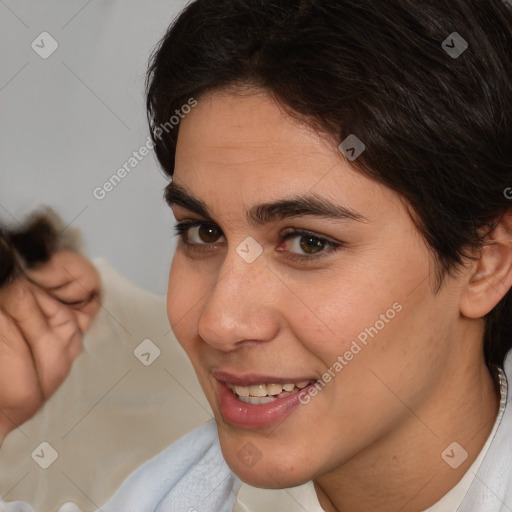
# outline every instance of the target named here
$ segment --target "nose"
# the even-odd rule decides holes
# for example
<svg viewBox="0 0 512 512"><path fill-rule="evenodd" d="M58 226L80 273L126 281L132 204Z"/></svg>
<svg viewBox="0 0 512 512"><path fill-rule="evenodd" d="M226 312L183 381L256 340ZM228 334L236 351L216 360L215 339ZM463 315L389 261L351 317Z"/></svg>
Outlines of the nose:
<svg viewBox="0 0 512 512"><path fill-rule="evenodd" d="M229 251L217 276L217 281L203 305L198 324L198 333L202 340L218 350L230 351L250 342L262 343L267 342L275 338L279 330L279 322L276 305L277 295L277 285L275 277L266 265L261 257L250 264L245 261L234 251Z"/></svg>

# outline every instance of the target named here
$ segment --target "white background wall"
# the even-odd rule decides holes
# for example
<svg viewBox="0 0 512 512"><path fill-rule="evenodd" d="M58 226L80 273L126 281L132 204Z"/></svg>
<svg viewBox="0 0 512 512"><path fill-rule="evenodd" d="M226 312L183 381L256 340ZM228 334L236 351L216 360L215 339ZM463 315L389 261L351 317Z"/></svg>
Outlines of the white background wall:
<svg viewBox="0 0 512 512"><path fill-rule="evenodd" d="M0 221L20 221L31 210L41 204L52 205L67 222L82 229L89 257L103 256L124 274L139 284L160 293L165 293L169 266L175 241L172 235L173 217L161 198L166 181L151 152L102 201L93 197L93 191L115 173L147 139L147 131L143 89L148 56L174 17L186 4L185 0L39 0L0 0ZM30 46L35 39L43 54L51 49L51 40L37 37L47 31L58 43L58 49L45 60Z"/></svg>

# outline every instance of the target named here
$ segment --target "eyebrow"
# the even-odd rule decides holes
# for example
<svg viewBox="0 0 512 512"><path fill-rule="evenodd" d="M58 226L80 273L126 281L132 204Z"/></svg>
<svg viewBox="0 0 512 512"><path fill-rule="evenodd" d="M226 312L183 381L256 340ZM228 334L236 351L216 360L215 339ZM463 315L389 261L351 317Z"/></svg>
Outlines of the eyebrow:
<svg viewBox="0 0 512 512"><path fill-rule="evenodd" d="M249 223L257 225L265 224L272 221L295 217L312 216L347 221L368 222L368 219L359 213L347 207L333 203L328 200L312 193L312 195L286 198L272 202L256 205L247 212L247 219ZM180 206L209 220L213 220L212 215L206 203L195 197L183 187L171 181L165 190L165 197L167 204L171 207L175 205Z"/></svg>

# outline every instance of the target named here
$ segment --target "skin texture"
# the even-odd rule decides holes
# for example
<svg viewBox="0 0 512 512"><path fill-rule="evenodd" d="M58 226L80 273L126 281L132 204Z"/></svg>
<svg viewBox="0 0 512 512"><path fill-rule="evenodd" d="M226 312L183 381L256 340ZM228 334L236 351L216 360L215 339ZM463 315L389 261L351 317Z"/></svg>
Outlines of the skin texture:
<svg viewBox="0 0 512 512"><path fill-rule="evenodd" d="M45 264L28 271L28 275L31 281L36 284L54 298L70 308L82 333L86 332L90 323L99 309L100 281L99 273L91 262L84 256L74 251L68 250L60 250Z"/></svg>
<svg viewBox="0 0 512 512"><path fill-rule="evenodd" d="M273 488L294 486L313 479L321 503L326 511L418 511L435 503L459 481L481 449L492 428L498 409L498 391L482 357L483 319L512 285L511 216L506 216L483 252L447 281L437 295L433 289L434 264L432 256L413 223L404 202L395 192L353 170L332 141L285 113L263 90L244 91L225 90L207 94L180 124L174 182L208 206L210 219L172 203L177 222L192 220L214 223L218 230L191 228L181 238L171 267L167 300L169 320L177 337L192 362L215 415L224 457L236 474L250 485ZM280 378L309 376L319 380L365 328L369 328L396 302L403 308L308 404L298 407L276 426L250 430L229 424L222 416L213 370L223 370L237 375L260 374ZM364 223L307 216L271 220L264 224L250 223L246 214L254 205L312 193L354 210L367 219ZM301 235L283 239L292 229L305 229L346 245L335 251L326 246L314 259L295 259L312 257L301 249ZM454 470L441 459L442 451L455 440L470 454L461 466ZM249 235L261 245L264 253L249 265L235 250ZM236 453L250 442L262 456L254 466L248 467Z"/></svg>
<svg viewBox="0 0 512 512"><path fill-rule="evenodd" d="M99 307L100 280L98 272L84 256L72 251L63 250L54 254L50 261L37 267L0 290L0 442L12 430L33 416L50 396L55 392L69 374L72 364L82 350L82 335L88 328Z"/></svg>

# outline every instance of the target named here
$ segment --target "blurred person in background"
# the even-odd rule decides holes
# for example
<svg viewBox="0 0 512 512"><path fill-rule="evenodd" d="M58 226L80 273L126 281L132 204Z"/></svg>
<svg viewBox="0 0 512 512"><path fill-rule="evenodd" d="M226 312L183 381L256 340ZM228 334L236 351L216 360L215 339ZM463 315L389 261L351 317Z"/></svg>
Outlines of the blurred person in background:
<svg viewBox="0 0 512 512"><path fill-rule="evenodd" d="M31 213L26 220L15 227L4 226L0 240L0 494L0 510L53 512L69 502L84 511L96 509L98 503L106 501L133 470L185 433L211 418L209 407L202 394L190 364L169 327L164 298L140 288L121 275L104 259L89 260L84 250L79 231L66 226L51 208L45 207Z"/></svg>

